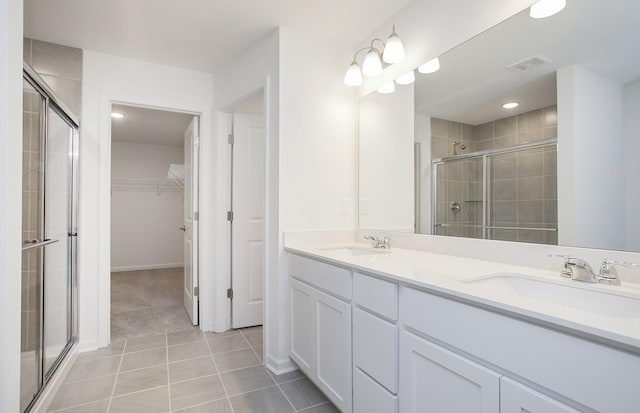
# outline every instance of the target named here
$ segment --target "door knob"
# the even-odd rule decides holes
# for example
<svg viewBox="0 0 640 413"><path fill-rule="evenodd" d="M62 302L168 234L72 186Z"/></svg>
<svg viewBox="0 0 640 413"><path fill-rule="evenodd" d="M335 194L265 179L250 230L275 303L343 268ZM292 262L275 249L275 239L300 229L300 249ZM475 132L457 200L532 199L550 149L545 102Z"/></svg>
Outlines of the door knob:
<svg viewBox="0 0 640 413"><path fill-rule="evenodd" d="M186 231L186 225L185 227L184 225L180 227L179 230L184 231Z"/></svg>

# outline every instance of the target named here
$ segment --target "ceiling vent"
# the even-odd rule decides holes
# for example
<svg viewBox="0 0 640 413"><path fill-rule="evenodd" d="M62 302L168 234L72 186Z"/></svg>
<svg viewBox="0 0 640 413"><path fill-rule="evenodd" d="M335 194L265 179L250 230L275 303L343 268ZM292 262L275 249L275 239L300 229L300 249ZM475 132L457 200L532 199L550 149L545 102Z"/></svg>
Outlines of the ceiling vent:
<svg viewBox="0 0 640 413"><path fill-rule="evenodd" d="M507 66L507 68L513 70L517 72L524 72L536 67L546 64L551 63L551 60L548 59L541 56L533 56Z"/></svg>

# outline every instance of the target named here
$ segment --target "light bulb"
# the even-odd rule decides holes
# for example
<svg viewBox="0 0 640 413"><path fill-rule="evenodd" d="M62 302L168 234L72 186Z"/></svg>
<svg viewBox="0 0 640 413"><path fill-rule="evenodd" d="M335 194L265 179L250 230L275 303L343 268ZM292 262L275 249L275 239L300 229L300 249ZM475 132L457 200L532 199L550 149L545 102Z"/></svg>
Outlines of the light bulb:
<svg viewBox="0 0 640 413"><path fill-rule="evenodd" d="M112 112L111 115L111 117L116 119L120 119L124 118L124 114L116 112Z"/></svg>
<svg viewBox="0 0 640 413"><path fill-rule="evenodd" d="M440 65L439 58L437 57L419 66L418 70L420 73L427 74L436 72L440 69Z"/></svg>
<svg viewBox="0 0 640 413"><path fill-rule="evenodd" d="M559 12L565 8L566 4L566 0L541 0L534 4L530 8L530 17L539 19L549 17Z"/></svg>
<svg viewBox="0 0 640 413"><path fill-rule="evenodd" d="M400 85L407 85L413 83L415 80L415 75L413 69L412 71L408 72L401 76L397 78L395 82Z"/></svg>
<svg viewBox="0 0 640 413"><path fill-rule="evenodd" d="M364 60L362 70L362 74L366 76L376 76L382 72L382 64L378 53L375 49L371 48L367 53Z"/></svg>
<svg viewBox="0 0 640 413"><path fill-rule="evenodd" d="M362 73L358 64L354 60L349 67L345 75L344 79L344 83L349 86L358 86L362 84Z"/></svg>
<svg viewBox="0 0 640 413"><path fill-rule="evenodd" d="M404 59L405 53L403 44L399 36L395 33L395 29L386 41L383 53L383 60L387 63L392 64L400 62Z"/></svg>
<svg viewBox="0 0 640 413"><path fill-rule="evenodd" d="M519 106L519 103L517 102L509 102L504 104L501 106L505 109L513 109Z"/></svg>
<svg viewBox="0 0 640 413"><path fill-rule="evenodd" d="M393 93L395 90L395 85L393 81L389 82L384 84L379 88L377 90L379 93L384 94Z"/></svg>

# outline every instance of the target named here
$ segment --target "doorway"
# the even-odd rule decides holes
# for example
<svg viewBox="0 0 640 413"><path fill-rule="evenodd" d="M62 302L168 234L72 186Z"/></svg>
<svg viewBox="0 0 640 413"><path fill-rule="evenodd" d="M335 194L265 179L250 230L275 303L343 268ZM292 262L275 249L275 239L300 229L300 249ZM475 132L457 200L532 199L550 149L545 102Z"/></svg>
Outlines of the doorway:
<svg viewBox="0 0 640 413"><path fill-rule="evenodd" d="M198 238L199 117L191 114L113 103L111 117L111 340L154 335L191 328L199 323Z"/></svg>
<svg viewBox="0 0 640 413"><path fill-rule="evenodd" d="M235 329L262 325L264 316L265 235L266 142L265 127L264 94L261 90L234 106L231 117L231 133L229 138L230 150L230 212L228 217L231 227L231 274L230 281L231 287L229 297L231 301L231 326Z"/></svg>

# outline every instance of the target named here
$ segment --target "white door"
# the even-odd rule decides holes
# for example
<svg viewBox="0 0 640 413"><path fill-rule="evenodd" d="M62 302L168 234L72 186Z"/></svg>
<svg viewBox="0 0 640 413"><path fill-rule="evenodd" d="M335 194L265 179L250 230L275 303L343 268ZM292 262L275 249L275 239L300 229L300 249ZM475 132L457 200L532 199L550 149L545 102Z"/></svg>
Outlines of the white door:
<svg viewBox="0 0 640 413"><path fill-rule="evenodd" d="M199 131L198 118L194 117L184 134L184 158L185 172L184 195L184 226L180 229L184 231L184 296L184 306L194 326L198 324L198 279L198 189Z"/></svg>
<svg viewBox="0 0 640 413"><path fill-rule="evenodd" d="M233 218L232 223L232 328L239 328L263 324L264 239L265 184L266 162L266 144L262 117L240 114L234 114L232 201Z"/></svg>

